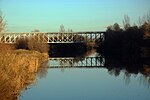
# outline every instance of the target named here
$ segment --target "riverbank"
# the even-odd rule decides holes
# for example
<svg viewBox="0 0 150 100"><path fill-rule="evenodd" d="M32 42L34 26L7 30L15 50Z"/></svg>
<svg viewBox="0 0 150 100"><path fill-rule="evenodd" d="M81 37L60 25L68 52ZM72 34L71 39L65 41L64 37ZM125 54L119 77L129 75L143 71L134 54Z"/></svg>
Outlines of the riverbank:
<svg viewBox="0 0 150 100"><path fill-rule="evenodd" d="M1 91L0 96L0 100L18 100L18 96L19 96L22 90L26 89L28 85L35 82L36 80L36 73L38 72L38 68L41 67L42 63L48 60L48 54L46 53L41 53L37 51L32 51L20 49L16 50L13 46L0 44L0 47L4 47L6 48L1 48L0 55L0 78L1 76L0 83L0 89Z"/></svg>

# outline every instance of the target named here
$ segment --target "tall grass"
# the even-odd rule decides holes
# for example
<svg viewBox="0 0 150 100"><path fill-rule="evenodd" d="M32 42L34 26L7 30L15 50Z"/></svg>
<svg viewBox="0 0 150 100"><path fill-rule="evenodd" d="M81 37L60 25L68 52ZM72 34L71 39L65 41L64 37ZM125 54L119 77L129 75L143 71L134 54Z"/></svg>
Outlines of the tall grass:
<svg viewBox="0 0 150 100"><path fill-rule="evenodd" d="M15 50L15 46L10 44L4 44L0 43L0 53L2 54L3 52L3 54L12 52L12 50Z"/></svg>
<svg viewBox="0 0 150 100"><path fill-rule="evenodd" d="M26 89L29 84L36 82L36 76L35 72L37 72L39 67L40 67L41 63L47 59L49 55L33 51L23 50L16 50L9 53L0 53L0 92L0 100L18 100L18 96L19 96L22 90Z"/></svg>
<svg viewBox="0 0 150 100"><path fill-rule="evenodd" d="M37 42L26 39L21 39L19 40L16 41L18 42L14 45L6 44L0 44L0 100L19 100L18 98L22 91L26 89L27 89L28 85L36 82L36 74L34 73L38 72L39 68L43 62L47 60L48 59L48 55L46 50L41 47L42 44L39 45ZM36 50L35 48L31 48L32 45L37 46ZM23 49L27 49L28 50L23 50ZM44 46L46 46L45 44ZM17 50L18 49L20 50ZM40 53L41 52L43 53ZM47 53L44 53L45 52Z"/></svg>

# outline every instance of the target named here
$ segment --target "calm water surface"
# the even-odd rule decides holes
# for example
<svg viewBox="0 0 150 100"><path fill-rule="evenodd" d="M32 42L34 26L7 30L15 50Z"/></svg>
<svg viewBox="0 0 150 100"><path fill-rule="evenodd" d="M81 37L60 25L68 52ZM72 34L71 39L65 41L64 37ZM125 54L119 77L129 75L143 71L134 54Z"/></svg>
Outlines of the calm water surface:
<svg viewBox="0 0 150 100"><path fill-rule="evenodd" d="M137 74L129 73L125 70L120 70L118 75L117 72L117 67L112 70L108 70L108 68L103 67L85 68L87 67L82 68L72 67L68 68L66 67L64 68L43 68L37 77L37 82L34 84L29 86L29 89L22 91L22 93L20 97L20 100L68 100L150 100L150 82L149 77L146 76L140 73ZM95 53L91 55L90 56L90 57L94 57L98 55ZM60 64L60 62L58 61L54 63Z"/></svg>

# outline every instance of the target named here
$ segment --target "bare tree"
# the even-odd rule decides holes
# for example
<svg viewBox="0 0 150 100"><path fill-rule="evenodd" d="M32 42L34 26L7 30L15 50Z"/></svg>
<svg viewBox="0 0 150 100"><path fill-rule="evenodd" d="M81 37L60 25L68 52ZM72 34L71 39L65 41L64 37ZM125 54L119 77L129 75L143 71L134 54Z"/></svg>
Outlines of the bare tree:
<svg viewBox="0 0 150 100"><path fill-rule="evenodd" d="M120 29L121 29L119 24L117 23L113 24L115 25L111 25L107 27L107 31L120 31Z"/></svg>
<svg viewBox="0 0 150 100"><path fill-rule="evenodd" d="M124 15L123 25L125 30L129 28L130 26L130 17L128 15Z"/></svg>
<svg viewBox="0 0 150 100"><path fill-rule="evenodd" d="M143 24L146 23L150 23L150 11L142 17L142 20Z"/></svg>
<svg viewBox="0 0 150 100"><path fill-rule="evenodd" d="M40 32L40 30L38 29L34 29L34 30L30 32Z"/></svg>
<svg viewBox="0 0 150 100"><path fill-rule="evenodd" d="M119 31L120 29L120 25L117 23L116 22L113 26L113 30L115 31Z"/></svg>
<svg viewBox="0 0 150 100"><path fill-rule="evenodd" d="M145 15L141 17L139 17L138 23L139 27L145 24L145 23L150 24L150 9L149 12Z"/></svg>
<svg viewBox="0 0 150 100"><path fill-rule="evenodd" d="M144 34L144 38L146 39L150 39L150 23L145 23L144 26L145 31Z"/></svg>
<svg viewBox="0 0 150 100"><path fill-rule="evenodd" d="M143 25L143 22L141 17L139 17L138 22L137 22L139 27Z"/></svg>
<svg viewBox="0 0 150 100"><path fill-rule="evenodd" d="M150 9L149 12L145 15L142 17L141 22L142 20L142 25L140 25L144 27L144 32L145 30L144 35L145 40L146 39L150 39Z"/></svg>
<svg viewBox="0 0 150 100"><path fill-rule="evenodd" d="M147 23L150 23L150 9L146 16Z"/></svg>
<svg viewBox="0 0 150 100"><path fill-rule="evenodd" d="M6 23L3 16L1 10L0 13L0 32L4 31L6 24Z"/></svg>
<svg viewBox="0 0 150 100"><path fill-rule="evenodd" d="M73 32L73 30L72 29L68 29L68 32Z"/></svg>
<svg viewBox="0 0 150 100"><path fill-rule="evenodd" d="M107 31L112 31L113 30L113 26L111 25L107 27Z"/></svg>
<svg viewBox="0 0 150 100"><path fill-rule="evenodd" d="M61 32L65 32L65 29L63 23L61 26L60 24L60 28L59 31Z"/></svg>

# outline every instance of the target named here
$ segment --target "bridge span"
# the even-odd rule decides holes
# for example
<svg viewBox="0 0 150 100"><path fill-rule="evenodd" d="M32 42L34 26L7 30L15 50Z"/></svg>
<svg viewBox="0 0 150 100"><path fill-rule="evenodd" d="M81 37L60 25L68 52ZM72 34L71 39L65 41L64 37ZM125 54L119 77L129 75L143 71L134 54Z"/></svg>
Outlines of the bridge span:
<svg viewBox="0 0 150 100"><path fill-rule="evenodd" d="M67 32L63 33L59 32L48 32L42 33L44 32L37 32L21 33L0 33L0 43L6 43L10 44L12 43L16 43L17 40L22 39L30 39L28 38L34 39L38 42L47 43L78 43L91 42L100 41L100 42L104 41L105 37L105 32L98 31L96 32Z"/></svg>

